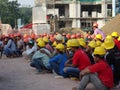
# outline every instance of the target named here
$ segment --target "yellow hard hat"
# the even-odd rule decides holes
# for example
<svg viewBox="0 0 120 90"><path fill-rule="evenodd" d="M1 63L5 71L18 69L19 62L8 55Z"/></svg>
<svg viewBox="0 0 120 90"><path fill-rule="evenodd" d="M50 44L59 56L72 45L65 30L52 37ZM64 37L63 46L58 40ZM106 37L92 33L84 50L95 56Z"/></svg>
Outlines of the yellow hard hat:
<svg viewBox="0 0 120 90"><path fill-rule="evenodd" d="M56 47L57 46L57 42L55 40L52 45L54 47Z"/></svg>
<svg viewBox="0 0 120 90"><path fill-rule="evenodd" d="M102 35L101 34L97 34L96 37L96 39L98 39L102 40Z"/></svg>
<svg viewBox="0 0 120 90"><path fill-rule="evenodd" d="M65 48L63 44L59 44L54 48L58 49L58 50L63 52Z"/></svg>
<svg viewBox="0 0 120 90"><path fill-rule="evenodd" d="M68 49L70 46L70 41L69 39L66 43Z"/></svg>
<svg viewBox="0 0 120 90"><path fill-rule="evenodd" d="M113 39L114 38L110 35L106 35L108 36L105 38L109 39Z"/></svg>
<svg viewBox="0 0 120 90"><path fill-rule="evenodd" d="M106 38L104 42L105 49L110 49L114 48L115 44L113 40L114 39L108 39Z"/></svg>
<svg viewBox="0 0 120 90"><path fill-rule="evenodd" d="M112 32L111 36L112 35L114 37L118 37L119 36L117 32Z"/></svg>
<svg viewBox="0 0 120 90"><path fill-rule="evenodd" d="M77 39L70 39L69 44L70 42L70 47L79 47L80 45Z"/></svg>
<svg viewBox="0 0 120 90"><path fill-rule="evenodd" d="M42 40L44 39L41 38L40 38L36 39L36 41L37 43Z"/></svg>
<svg viewBox="0 0 120 90"><path fill-rule="evenodd" d="M41 40L42 41L39 41L37 45L40 47L45 47L45 42Z"/></svg>
<svg viewBox="0 0 120 90"><path fill-rule="evenodd" d="M105 44L103 43L101 43L101 47L105 48Z"/></svg>
<svg viewBox="0 0 120 90"><path fill-rule="evenodd" d="M92 47L90 48L95 48L97 45L95 41L93 40L89 42L88 46Z"/></svg>
<svg viewBox="0 0 120 90"><path fill-rule="evenodd" d="M93 53L95 55L105 55L106 53L105 49L103 47L99 46L100 47L96 47Z"/></svg>
<svg viewBox="0 0 120 90"><path fill-rule="evenodd" d="M79 38L81 39L78 39L80 45L84 47L86 46L85 40L83 38Z"/></svg>
<svg viewBox="0 0 120 90"><path fill-rule="evenodd" d="M45 37L44 36L43 41L48 43L49 41L47 37Z"/></svg>
<svg viewBox="0 0 120 90"><path fill-rule="evenodd" d="M120 35L118 38L118 41L120 41Z"/></svg>
<svg viewBox="0 0 120 90"><path fill-rule="evenodd" d="M100 41L96 41L96 45L99 46L103 43Z"/></svg>

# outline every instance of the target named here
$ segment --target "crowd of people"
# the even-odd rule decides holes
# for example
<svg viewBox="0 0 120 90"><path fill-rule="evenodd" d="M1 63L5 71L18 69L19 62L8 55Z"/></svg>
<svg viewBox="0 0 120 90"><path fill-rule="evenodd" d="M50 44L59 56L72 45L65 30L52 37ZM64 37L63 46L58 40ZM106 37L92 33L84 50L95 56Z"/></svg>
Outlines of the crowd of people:
<svg viewBox="0 0 120 90"><path fill-rule="evenodd" d="M120 37L118 33L116 32L111 33L111 35L107 35L107 36L99 29L98 28L98 24L94 22L93 27L94 32L91 36L90 32L83 36L81 33L77 33L73 34L65 33L60 34L60 33L49 34L43 33L45 34L35 35L36 34L28 35L26 34L22 35L19 33L7 35L8 36L2 35L0 38L0 47L1 53L5 54L8 58L14 57L18 57L22 56L27 60L30 62L30 66L34 68L36 68L37 72L36 71L37 74L46 73L54 73L56 79L57 78L67 78L67 77L80 80L80 85L79 83L78 87L74 87L73 90L85 90L86 87L89 82L93 83L94 87L95 86L96 90L108 90L111 88L116 87L120 87L119 85L120 77Z"/></svg>

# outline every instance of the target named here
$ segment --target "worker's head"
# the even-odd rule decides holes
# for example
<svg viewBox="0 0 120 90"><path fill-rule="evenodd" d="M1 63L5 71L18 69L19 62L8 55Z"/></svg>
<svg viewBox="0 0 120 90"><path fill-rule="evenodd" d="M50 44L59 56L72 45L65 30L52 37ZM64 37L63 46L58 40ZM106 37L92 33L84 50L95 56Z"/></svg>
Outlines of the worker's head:
<svg viewBox="0 0 120 90"><path fill-rule="evenodd" d="M61 34L57 34L55 37L56 42L58 43L62 43L63 38Z"/></svg>
<svg viewBox="0 0 120 90"><path fill-rule="evenodd" d="M28 43L28 45L31 49L34 45L34 41L33 40L29 40Z"/></svg>
<svg viewBox="0 0 120 90"><path fill-rule="evenodd" d="M46 47L45 46L45 42L42 40L41 40L37 43L38 49Z"/></svg>
<svg viewBox="0 0 120 90"><path fill-rule="evenodd" d="M99 23L95 22L93 23L93 27L98 28L98 24Z"/></svg>
<svg viewBox="0 0 120 90"><path fill-rule="evenodd" d="M80 44L78 40L76 39L71 39L69 42L71 50L71 51L75 52L80 46Z"/></svg>
<svg viewBox="0 0 120 90"><path fill-rule="evenodd" d="M112 34L111 34L113 38L118 38L119 36L118 32L112 32Z"/></svg>
<svg viewBox="0 0 120 90"><path fill-rule="evenodd" d="M106 38L104 42L104 47L106 50L110 50L114 48L115 47L115 43L114 43L113 39L110 39Z"/></svg>
<svg viewBox="0 0 120 90"><path fill-rule="evenodd" d="M94 40L89 42L87 47L86 48L86 52L88 52L92 53L97 45L95 41Z"/></svg>
<svg viewBox="0 0 120 90"><path fill-rule="evenodd" d="M102 35L101 34L97 34L96 36L96 40L100 40L101 42L102 38Z"/></svg>
<svg viewBox="0 0 120 90"><path fill-rule="evenodd" d="M43 40L46 44L47 43L49 42L49 39L46 37L44 37Z"/></svg>
<svg viewBox="0 0 120 90"><path fill-rule="evenodd" d="M64 53L65 50L65 46L63 44L59 44L55 47L59 54L60 53Z"/></svg>
<svg viewBox="0 0 120 90"><path fill-rule="evenodd" d="M103 47L99 46L101 47L96 47L93 53L94 55L94 60L95 62L99 62L99 61L104 59L104 55L106 54L106 51Z"/></svg>

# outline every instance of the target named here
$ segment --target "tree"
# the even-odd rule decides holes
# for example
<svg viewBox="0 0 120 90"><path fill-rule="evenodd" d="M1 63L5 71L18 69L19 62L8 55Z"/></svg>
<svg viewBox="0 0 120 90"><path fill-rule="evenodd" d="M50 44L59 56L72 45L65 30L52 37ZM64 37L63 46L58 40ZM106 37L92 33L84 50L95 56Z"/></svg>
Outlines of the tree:
<svg viewBox="0 0 120 90"><path fill-rule="evenodd" d="M22 19L24 24L28 24L32 22L32 8L30 7L21 7L20 9L21 19Z"/></svg>
<svg viewBox="0 0 120 90"><path fill-rule="evenodd" d="M19 8L20 4L18 4L17 0L15 1L10 1L9 3L9 0L0 0L0 14L2 22L3 23L7 23L11 25L13 27L15 27L17 20L20 16L20 13Z"/></svg>

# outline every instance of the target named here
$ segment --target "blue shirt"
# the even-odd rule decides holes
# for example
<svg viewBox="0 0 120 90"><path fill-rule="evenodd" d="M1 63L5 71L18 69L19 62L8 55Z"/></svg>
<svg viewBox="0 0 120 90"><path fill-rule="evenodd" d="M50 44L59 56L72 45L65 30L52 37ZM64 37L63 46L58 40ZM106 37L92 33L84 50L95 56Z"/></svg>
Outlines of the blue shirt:
<svg viewBox="0 0 120 90"><path fill-rule="evenodd" d="M12 51L16 51L16 46L13 40L11 39L9 39L7 44L5 45L6 47L11 49Z"/></svg>
<svg viewBox="0 0 120 90"><path fill-rule="evenodd" d="M65 62L67 61L67 57L66 53L62 54L58 54L54 56L54 57L49 60L49 64L51 62L55 62L59 64L60 72L59 73L64 76L65 74L63 70Z"/></svg>

